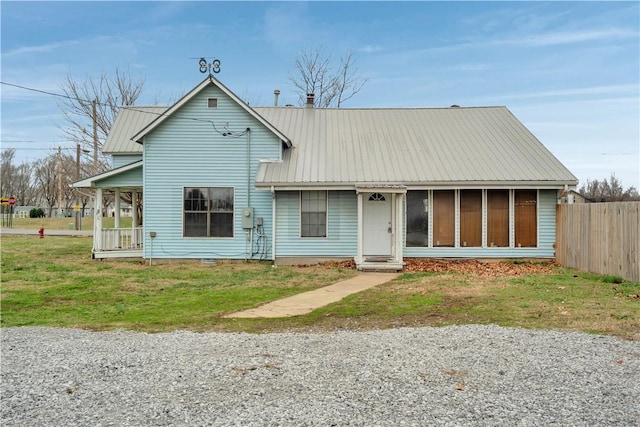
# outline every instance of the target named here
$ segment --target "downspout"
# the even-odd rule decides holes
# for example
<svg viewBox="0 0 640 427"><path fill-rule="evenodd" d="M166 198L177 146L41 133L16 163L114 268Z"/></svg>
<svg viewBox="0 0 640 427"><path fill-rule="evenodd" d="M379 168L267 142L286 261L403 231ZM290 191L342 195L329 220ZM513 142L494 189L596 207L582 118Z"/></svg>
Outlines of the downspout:
<svg viewBox="0 0 640 427"><path fill-rule="evenodd" d="M246 180L247 202L247 208L251 207L250 198L250 128L246 127ZM245 247L245 262L249 258L253 258L253 227L246 232ZM248 240L249 242L249 248L246 247Z"/></svg>
<svg viewBox="0 0 640 427"><path fill-rule="evenodd" d="M246 131L247 138L246 139L246 177L247 183L246 181L247 187L247 207L251 207L250 198L250 128L247 128Z"/></svg>
<svg viewBox="0 0 640 427"><path fill-rule="evenodd" d="M277 208L276 204L277 202L275 188L272 184L271 188L272 200L272 258L275 267L276 257L276 222Z"/></svg>

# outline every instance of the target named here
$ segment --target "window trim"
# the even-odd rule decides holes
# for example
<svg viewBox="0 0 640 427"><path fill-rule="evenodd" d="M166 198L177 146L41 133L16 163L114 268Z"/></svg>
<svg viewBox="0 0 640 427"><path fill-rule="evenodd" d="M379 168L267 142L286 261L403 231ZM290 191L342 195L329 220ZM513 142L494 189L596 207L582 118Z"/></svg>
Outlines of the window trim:
<svg viewBox="0 0 640 427"><path fill-rule="evenodd" d="M210 186L204 185L202 186L194 185L182 187L182 238L187 239L206 239L229 240L235 238L236 204L236 196L235 194L236 190L235 186ZM186 226L186 213L188 212L184 209L184 205L186 194L186 188L207 188L207 203L210 203L209 194L209 190L214 189L231 189L233 196L233 209L230 213L232 214L232 236L185 236ZM209 204L208 204L206 212L207 216L207 234L210 234L210 216L211 212ZM187 211L189 212L199 212L197 211Z"/></svg>
<svg viewBox="0 0 640 427"><path fill-rule="evenodd" d="M218 98L216 97L208 97L207 100L207 108L213 109L217 109L218 107ZM210 102L215 101L215 106L212 106Z"/></svg>
<svg viewBox="0 0 640 427"><path fill-rule="evenodd" d="M299 192L299 232L298 234L300 239L313 239L317 240L321 239L324 240L329 238L329 217L328 213L329 197L329 190L300 190ZM325 236L303 236L302 233L303 226L302 221L302 213L303 215L302 206L302 192L312 192L325 193Z"/></svg>

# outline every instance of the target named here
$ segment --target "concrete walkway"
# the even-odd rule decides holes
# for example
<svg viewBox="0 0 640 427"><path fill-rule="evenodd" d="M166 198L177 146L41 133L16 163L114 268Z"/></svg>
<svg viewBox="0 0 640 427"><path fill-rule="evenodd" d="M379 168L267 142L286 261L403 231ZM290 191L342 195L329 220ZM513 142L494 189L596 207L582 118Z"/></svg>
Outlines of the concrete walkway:
<svg viewBox="0 0 640 427"><path fill-rule="evenodd" d="M229 318L267 318L288 317L302 315L309 313L318 308L340 300L349 295L368 289L395 279L400 273L360 273L356 276L322 288L274 301L255 308L223 316Z"/></svg>

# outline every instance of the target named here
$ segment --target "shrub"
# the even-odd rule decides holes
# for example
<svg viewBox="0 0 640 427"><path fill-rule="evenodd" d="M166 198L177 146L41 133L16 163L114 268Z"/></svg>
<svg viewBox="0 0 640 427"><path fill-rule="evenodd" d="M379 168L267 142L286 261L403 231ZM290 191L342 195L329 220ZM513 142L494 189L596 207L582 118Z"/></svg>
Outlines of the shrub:
<svg viewBox="0 0 640 427"><path fill-rule="evenodd" d="M29 215L30 218L40 218L44 217L44 210L40 208L34 208L30 210Z"/></svg>

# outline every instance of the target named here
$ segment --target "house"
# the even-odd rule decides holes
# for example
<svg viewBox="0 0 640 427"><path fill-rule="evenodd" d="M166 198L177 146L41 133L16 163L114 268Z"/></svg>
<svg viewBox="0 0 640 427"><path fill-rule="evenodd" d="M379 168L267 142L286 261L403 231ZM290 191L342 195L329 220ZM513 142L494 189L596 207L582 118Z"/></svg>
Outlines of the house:
<svg viewBox="0 0 640 427"><path fill-rule="evenodd" d="M171 107L122 107L103 149L113 157L113 170L75 183L76 187L96 189L96 210L93 258L130 256L156 258L261 259L281 263L310 262L335 258L355 259L358 268L401 270L404 257L554 258L556 206L562 192L576 186L577 180L506 107L432 108L315 109L311 94L306 107L249 107L218 80L209 76ZM117 205L124 191L144 209L132 209L132 228L121 228L118 214L113 229L102 228L102 199L106 191L114 194Z"/></svg>
<svg viewBox="0 0 640 427"><path fill-rule="evenodd" d="M565 190L561 194L560 204L573 204L588 203L592 201L587 197L575 190Z"/></svg>

